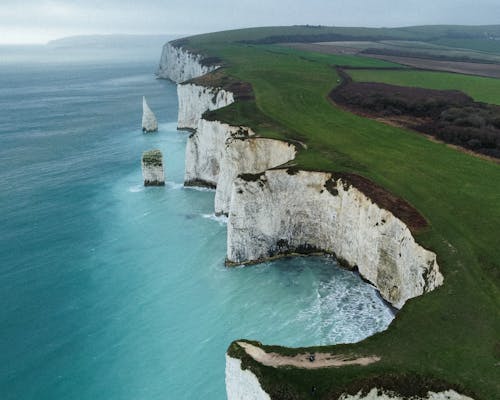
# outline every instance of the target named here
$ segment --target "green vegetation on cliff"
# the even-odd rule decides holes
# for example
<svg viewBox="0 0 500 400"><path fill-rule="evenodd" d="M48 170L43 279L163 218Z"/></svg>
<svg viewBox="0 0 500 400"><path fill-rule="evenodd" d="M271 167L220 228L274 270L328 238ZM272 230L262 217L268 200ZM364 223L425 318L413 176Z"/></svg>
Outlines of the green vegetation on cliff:
<svg viewBox="0 0 500 400"><path fill-rule="evenodd" d="M397 316L387 331L356 344L315 348L306 350L362 355L379 355L381 361L366 367L356 366L311 370L266 367L252 360L233 342L229 352L243 359L243 364L257 375L265 389L277 399L332 398L343 390L353 392L377 384L409 395L432 389L453 387L476 398L487 400L500 397L500 241L500 166L432 141L419 134L348 113L329 102L328 94L340 81L333 65L386 68L395 66L384 62L363 58L307 53L277 46L249 44L270 35L290 35L290 28L266 28L261 30L238 31L194 37L184 42L185 46L224 60L225 73L252 85L255 98L239 102L208 115L226 122L252 127L259 135L304 143L295 161L297 168L356 173L370 179L413 205L430 222L430 228L414 233L418 242L438 255L438 262L445 278L445 285L431 293L409 301ZM354 71L354 77L404 85L414 85L440 89L460 89L478 100L500 104L500 80L428 72L382 71ZM291 354L305 350L263 346L274 351ZM438 27L430 30L421 29L430 37L445 28ZM409 37L419 32L416 28L407 32Z"/></svg>

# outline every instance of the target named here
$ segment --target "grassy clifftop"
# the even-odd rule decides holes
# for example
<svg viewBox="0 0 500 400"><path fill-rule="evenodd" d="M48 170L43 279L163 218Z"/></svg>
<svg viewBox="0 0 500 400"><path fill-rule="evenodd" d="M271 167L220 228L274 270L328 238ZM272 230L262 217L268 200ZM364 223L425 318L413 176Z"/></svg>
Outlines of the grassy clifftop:
<svg viewBox="0 0 500 400"><path fill-rule="evenodd" d="M229 350L244 358L244 365L259 377L266 390L277 398L336 398L333 394L378 384L408 394L416 394L425 387L455 387L479 399L500 398L500 184L500 166L431 141L417 133L390 126L343 111L328 100L328 94L339 82L334 65L391 68L395 64L353 56L340 56L310 53L272 45L248 44L261 38L327 28L292 27L288 28L268 28L225 32L190 38L183 45L224 61L226 74L252 85L255 98L241 101L210 114L212 118L252 127L258 135L305 143L308 147L300 150L296 160L297 166L303 169L354 173L364 176L412 204L430 222L430 227L415 234L419 243L437 253L438 261L445 278L444 286L429 294L408 302L387 331L356 344L324 347L316 350L380 356L381 361L368 367L355 366L314 370L264 367L248 358L233 344ZM487 90L488 85L498 85L498 80L477 81L470 77L455 75L446 88L460 89L472 96L487 93L487 102L500 104L500 93ZM381 36L398 31L401 35L435 37L458 28L435 27L377 31ZM345 28L352 35L375 34L373 30ZM272 347L273 352L295 353L303 350ZM379 80L389 80L396 71L381 71ZM397 78L399 84L419 84L409 77ZM438 89L441 85L429 78L421 83ZM477 36L486 27L464 29ZM488 27L491 32L499 32L499 27ZM310 392L313 385L317 388L315 393Z"/></svg>

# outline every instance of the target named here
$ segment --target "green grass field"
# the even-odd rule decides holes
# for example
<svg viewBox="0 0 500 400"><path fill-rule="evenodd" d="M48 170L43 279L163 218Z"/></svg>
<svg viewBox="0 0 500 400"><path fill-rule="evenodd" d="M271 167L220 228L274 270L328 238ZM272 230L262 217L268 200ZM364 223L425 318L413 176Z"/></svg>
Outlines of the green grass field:
<svg viewBox="0 0 500 400"><path fill-rule="evenodd" d="M309 170L348 171L363 175L413 204L430 221L430 228L416 235L418 242L437 253L440 267L445 277L445 285L431 293L408 302L386 332L380 333L358 344L324 347L316 350L381 356L382 361L367 367L351 367L310 370L265 367L253 361L233 344L229 351L242 357L244 365L256 374L267 391L277 398L332 398L337 393L377 384L409 394L421 393L425 389L454 387L479 399L488 400L500 397L500 166L430 141L421 135L357 116L336 108L326 97L339 80L333 66L338 64L373 67L376 61L353 57L348 58L299 52L275 46L259 46L220 42L214 36L193 38L188 46L222 58L227 63L226 73L253 85L256 100L232 105L210 115L230 123L250 125L261 136L304 141L309 149L300 151L296 160L300 168ZM478 100L500 104L500 80L473 77L451 74L377 70L373 71L350 71L356 79L385 81L396 84L463 90ZM273 347L278 352L293 353L301 350ZM317 386L316 394L311 393L311 386Z"/></svg>
<svg viewBox="0 0 500 400"><path fill-rule="evenodd" d="M469 39L439 39L432 42L438 45L457 48L462 49L470 49L476 51L486 52L489 53L500 54L500 40Z"/></svg>
<svg viewBox="0 0 500 400"><path fill-rule="evenodd" d="M350 70L349 74L355 81L364 82L378 82L396 85L418 87L444 90L453 89L462 91L470 95L474 100L487 103L500 105L500 79L464 75L451 73L410 70L406 71L392 71L370 70Z"/></svg>

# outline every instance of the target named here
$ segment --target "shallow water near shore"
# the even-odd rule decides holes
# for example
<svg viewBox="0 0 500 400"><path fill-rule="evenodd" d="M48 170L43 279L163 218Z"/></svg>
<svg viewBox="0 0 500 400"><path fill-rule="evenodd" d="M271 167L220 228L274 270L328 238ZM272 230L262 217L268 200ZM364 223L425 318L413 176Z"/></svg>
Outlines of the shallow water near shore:
<svg viewBox="0 0 500 400"><path fill-rule="evenodd" d="M357 341L387 327L393 316L372 287L351 272L339 269L333 259L319 257L289 258L245 268L225 268L226 220L213 215L214 191L183 188L184 151L188 133L176 132L177 102L175 84L153 78L157 58L131 62L71 64L0 65L0 210L0 291L2 306L0 313L0 399L225 399L224 354L232 339L250 338L269 344L300 346ZM143 188L139 161L143 150L161 148L166 162L166 187ZM140 128L142 95L146 95L161 124L158 134L143 135Z"/></svg>

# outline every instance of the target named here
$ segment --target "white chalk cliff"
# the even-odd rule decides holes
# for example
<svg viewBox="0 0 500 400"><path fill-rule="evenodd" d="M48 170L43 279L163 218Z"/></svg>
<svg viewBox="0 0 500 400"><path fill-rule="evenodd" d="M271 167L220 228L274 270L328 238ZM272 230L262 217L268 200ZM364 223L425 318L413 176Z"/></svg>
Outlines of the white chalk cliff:
<svg viewBox="0 0 500 400"><path fill-rule="evenodd" d="M216 188L215 211L219 214L228 214L227 260L234 263L247 263L294 252L315 250L335 254L349 265L357 267L362 275L376 286L383 297L397 307L402 307L407 300L432 290L443 283L436 259L436 255L417 244L407 226L389 211L381 208L355 187L332 177L330 173L295 171L274 168L294 159L297 150L294 146L278 140L259 138L248 128L231 126L217 121L209 121L202 118L203 112L230 105L234 100L234 95L227 91L188 83L178 86L179 104L179 127L192 130L186 149L185 184L190 185L204 185ZM164 47L158 76L181 82L209 73L218 67L203 65L201 56L168 44ZM260 386L257 378L249 371L242 371L240 361L226 356L226 385L229 400L241 399L266 400L270 398ZM452 400L467 400L465 396ZM442 397L427 397L436 400Z"/></svg>
<svg viewBox="0 0 500 400"><path fill-rule="evenodd" d="M315 250L334 254L352 266L357 266L361 275L377 287L384 298L398 308L402 307L407 300L432 290L443 283L443 278L438 269L436 255L417 244L407 226L390 212L381 208L360 191L339 179L331 181L331 173L295 171L291 172L281 169L267 171L262 175L249 179L238 178L233 185L228 226L227 253L228 261L237 264L262 260L282 254Z"/></svg>
<svg viewBox="0 0 500 400"><path fill-rule="evenodd" d="M255 174L281 165L294 159L296 154L296 150L295 146L289 143L272 139L251 137L247 138L243 137L234 136L227 139L225 143L225 150L220 161L220 170L217 181L215 199L215 210L216 214L229 214L231 206L233 191L233 185L237 177L241 174Z"/></svg>
<svg viewBox="0 0 500 400"><path fill-rule="evenodd" d="M191 83L186 83L177 85L179 113L178 111L178 129L196 130L199 122L203 113L208 110L214 110L222 108L233 103L234 99L233 93L220 88L207 87Z"/></svg>
<svg viewBox="0 0 500 400"><path fill-rule="evenodd" d="M226 391L228 400L271 400L270 396L262 389L256 376L249 370L243 370L241 367L241 360L226 355L226 364L225 373Z"/></svg>
<svg viewBox="0 0 500 400"><path fill-rule="evenodd" d="M158 130L158 125L156 117L152 110L150 108L147 102L145 97L143 95L143 105L142 126L143 132L154 132Z"/></svg>
<svg viewBox="0 0 500 400"><path fill-rule="evenodd" d="M244 127L236 127L216 121L208 121L200 118L196 131L189 137L186 148L186 156L185 181L186 185L201 185L216 188L215 203L215 213L220 214L229 214L233 182L239 174L248 173L257 173L283 164L293 159L296 153L295 147L288 143L276 140L256 137L253 131Z"/></svg>
<svg viewBox="0 0 500 400"><path fill-rule="evenodd" d="M171 43L166 43L163 48L158 71L157 72L158 77L171 80L174 82L178 83L204 75L218 68L218 65L205 65L203 62L203 57Z"/></svg>

